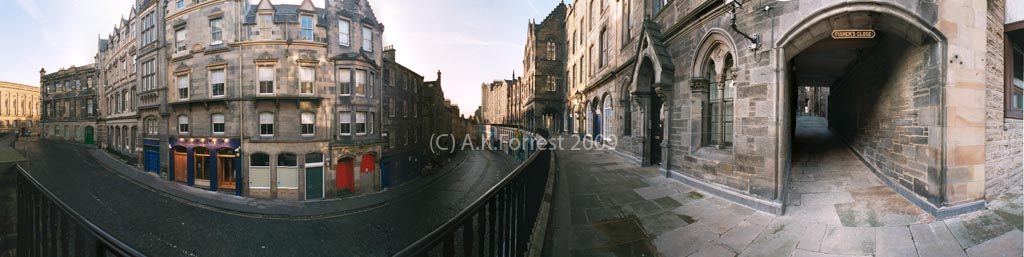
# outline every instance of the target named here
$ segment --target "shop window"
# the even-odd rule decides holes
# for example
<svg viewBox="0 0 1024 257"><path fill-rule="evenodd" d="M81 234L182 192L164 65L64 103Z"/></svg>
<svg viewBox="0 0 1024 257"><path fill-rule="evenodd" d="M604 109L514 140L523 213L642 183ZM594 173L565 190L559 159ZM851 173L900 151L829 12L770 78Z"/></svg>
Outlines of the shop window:
<svg viewBox="0 0 1024 257"><path fill-rule="evenodd" d="M250 162L249 177L250 189L268 189L271 187L270 176L270 156L263 153L257 153L250 156Z"/></svg>

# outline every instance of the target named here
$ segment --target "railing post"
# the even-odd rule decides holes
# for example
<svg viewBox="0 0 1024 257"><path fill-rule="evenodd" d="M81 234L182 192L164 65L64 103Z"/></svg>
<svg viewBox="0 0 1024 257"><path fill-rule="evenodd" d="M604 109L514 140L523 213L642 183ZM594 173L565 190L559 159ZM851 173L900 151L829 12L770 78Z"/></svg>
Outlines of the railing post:
<svg viewBox="0 0 1024 257"><path fill-rule="evenodd" d="M473 231L474 225L473 227L474 219L470 218L466 220L463 226L463 252L462 250L464 256L472 256L474 240L473 235Z"/></svg>

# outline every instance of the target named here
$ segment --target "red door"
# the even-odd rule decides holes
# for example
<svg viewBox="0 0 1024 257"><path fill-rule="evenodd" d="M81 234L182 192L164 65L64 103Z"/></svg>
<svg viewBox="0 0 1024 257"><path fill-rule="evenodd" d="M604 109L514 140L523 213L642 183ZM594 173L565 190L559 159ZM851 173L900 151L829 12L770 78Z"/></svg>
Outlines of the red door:
<svg viewBox="0 0 1024 257"><path fill-rule="evenodd" d="M366 173L373 172L375 169L375 163L376 159L375 155L367 154L362 157L362 159L360 169L361 174L362 173Z"/></svg>
<svg viewBox="0 0 1024 257"><path fill-rule="evenodd" d="M339 191L347 189L354 192L354 168L353 159L350 158L340 159L336 168L336 186Z"/></svg>

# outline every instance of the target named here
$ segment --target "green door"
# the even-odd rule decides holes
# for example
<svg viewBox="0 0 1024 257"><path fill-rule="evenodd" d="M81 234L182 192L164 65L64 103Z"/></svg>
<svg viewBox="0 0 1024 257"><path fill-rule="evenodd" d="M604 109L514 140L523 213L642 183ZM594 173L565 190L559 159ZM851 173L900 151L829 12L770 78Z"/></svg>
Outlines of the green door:
<svg viewBox="0 0 1024 257"><path fill-rule="evenodd" d="M94 144L94 131L93 127L86 127L85 130L85 142L83 143L90 145Z"/></svg>
<svg viewBox="0 0 1024 257"><path fill-rule="evenodd" d="M323 172L323 167L312 167L310 168L306 168L306 173L305 175L306 179L305 183L306 195L306 200L318 199L322 199L324 195L323 190L324 181Z"/></svg>

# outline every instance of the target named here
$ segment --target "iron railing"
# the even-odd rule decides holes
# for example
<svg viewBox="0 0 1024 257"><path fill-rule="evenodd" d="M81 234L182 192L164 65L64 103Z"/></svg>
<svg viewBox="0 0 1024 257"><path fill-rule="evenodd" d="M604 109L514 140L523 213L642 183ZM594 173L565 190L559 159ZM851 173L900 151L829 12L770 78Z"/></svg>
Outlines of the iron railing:
<svg viewBox="0 0 1024 257"><path fill-rule="evenodd" d="M10 168L17 171L17 227L18 231L17 248L17 256L21 257L102 256L146 256L104 231L75 211L44 187L26 171L16 164Z"/></svg>
<svg viewBox="0 0 1024 257"><path fill-rule="evenodd" d="M525 256L529 249L529 244L545 192L550 169L552 164L552 150L538 146L523 163L469 206L443 225L399 252L394 256L500 256L504 257Z"/></svg>

